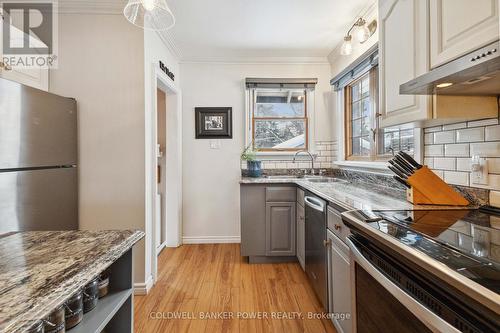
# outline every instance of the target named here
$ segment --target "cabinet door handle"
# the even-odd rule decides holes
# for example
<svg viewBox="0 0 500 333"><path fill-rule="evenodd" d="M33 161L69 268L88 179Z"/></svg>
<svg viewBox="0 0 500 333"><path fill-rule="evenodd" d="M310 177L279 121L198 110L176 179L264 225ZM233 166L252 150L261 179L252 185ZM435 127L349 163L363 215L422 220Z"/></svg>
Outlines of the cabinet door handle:
<svg viewBox="0 0 500 333"><path fill-rule="evenodd" d="M327 246L331 245L331 240L329 239L327 240L323 240L323 243L325 247L329 247Z"/></svg>
<svg viewBox="0 0 500 333"><path fill-rule="evenodd" d="M339 224L335 224L334 227L336 231L337 229L337 231L341 229L341 226Z"/></svg>

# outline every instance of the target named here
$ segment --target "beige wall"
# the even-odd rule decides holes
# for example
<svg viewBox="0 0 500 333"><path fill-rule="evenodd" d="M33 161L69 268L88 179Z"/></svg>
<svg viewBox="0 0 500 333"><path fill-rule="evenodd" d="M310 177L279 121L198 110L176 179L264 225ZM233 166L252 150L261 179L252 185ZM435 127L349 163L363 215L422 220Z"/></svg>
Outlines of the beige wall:
<svg viewBox="0 0 500 333"><path fill-rule="evenodd" d="M76 98L78 103L79 135L80 225L82 229L144 229L145 214L144 117L144 43L143 32L126 21L122 15L96 15L62 14L59 19L59 68L50 72L50 91L62 95ZM145 282L145 273L144 240L135 249L134 261L136 282Z"/></svg>
<svg viewBox="0 0 500 333"><path fill-rule="evenodd" d="M315 93L315 140L331 140L331 128L332 120L329 108L330 88L329 84L330 74L330 64L208 64L181 64L183 100L183 233L185 242L239 240L240 232L240 207L239 198L240 156L244 146L244 111L245 97L244 78L249 77L313 77L319 80ZM221 140L221 149L210 149L208 140L195 140L195 123L194 109L198 106L229 106L233 108L233 140Z"/></svg>

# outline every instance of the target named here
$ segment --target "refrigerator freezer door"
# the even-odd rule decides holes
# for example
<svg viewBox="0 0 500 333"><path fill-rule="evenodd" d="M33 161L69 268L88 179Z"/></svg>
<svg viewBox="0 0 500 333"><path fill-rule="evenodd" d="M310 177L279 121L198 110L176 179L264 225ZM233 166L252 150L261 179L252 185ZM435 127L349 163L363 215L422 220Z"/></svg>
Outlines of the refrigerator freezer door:
<svg viewBox="0 0 500 333"><path fill-rule="evenodd" d="M56 169L35 170L15 172L6 172L0 173L0 233L10 231L16 231L65 230L78 229L78 206L77 183L77 168L60 168Z"/></svg>
<svg viewBox="0 0 500 333"><path fill-rule="evenodd" d="M72 165L77 165L77 124L76 101L29 87L4 79L0 79L0 170L49 166Z"/></svg>

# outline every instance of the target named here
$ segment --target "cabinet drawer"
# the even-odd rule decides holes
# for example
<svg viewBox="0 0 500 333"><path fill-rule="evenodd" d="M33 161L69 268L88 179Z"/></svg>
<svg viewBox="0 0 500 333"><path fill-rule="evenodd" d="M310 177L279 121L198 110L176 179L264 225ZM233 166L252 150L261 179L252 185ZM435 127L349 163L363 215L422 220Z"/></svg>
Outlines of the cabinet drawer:
<svg viewBox="0 0 500 333"><path fill-rule="evenodd" d="M344 224L340 215L340 213L333 208L329 206L327 210L327 214L328 228L331 232L341 239L344 243L346 241L346 237L350 234L350 229L346 226Z"/></svg>
<svg viewBox="0 0 500 333"><path fill-rule="evenodd" d="M303 189L297 188L297 203L303 207L304 207L304 199L305 193Z"/></svg>
<svg viewBox="0 0 500 333"><path fill-rule="evenodd" d="M267 187L266 190L266 201L269 202L295 202L296 200L296 188L294 187Z"/></svg>

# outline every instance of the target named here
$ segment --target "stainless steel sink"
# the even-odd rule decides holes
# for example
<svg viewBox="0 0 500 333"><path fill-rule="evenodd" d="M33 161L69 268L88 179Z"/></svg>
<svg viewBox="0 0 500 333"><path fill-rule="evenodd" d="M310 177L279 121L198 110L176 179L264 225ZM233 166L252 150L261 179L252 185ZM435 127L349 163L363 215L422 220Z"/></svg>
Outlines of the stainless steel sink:
<svg viewBox="0 0 500 333"><path fill-rule="evenodd" d="M333 178L326 177L322 178L311 178L307 179L307 181L315 183L345 183L348 181L341 179L337 178Z"/></svg>
<svg viewBox="0 0 500 333"><path fill-rule="evenodd" d="M298 179L299 177L300 176L288 175L265 175L267 176L263 176L263 178L272 179Z"/></svg>

